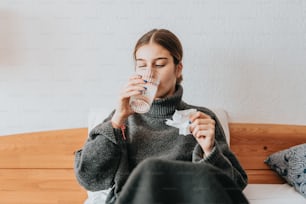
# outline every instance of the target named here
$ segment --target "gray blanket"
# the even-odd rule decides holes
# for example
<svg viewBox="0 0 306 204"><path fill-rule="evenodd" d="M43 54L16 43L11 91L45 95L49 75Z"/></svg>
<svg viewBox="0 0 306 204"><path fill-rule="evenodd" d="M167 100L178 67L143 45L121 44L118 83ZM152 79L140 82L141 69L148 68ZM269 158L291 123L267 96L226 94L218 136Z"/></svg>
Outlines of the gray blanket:
<svg viewBox="0 0 306 204"><path fill-rule="evenodd" d="M135 168L123 188L118 199L116 200L116 204L199 204L203 203L208 204L244 204L248 202L242 192L232 180L218 169L208 164L199 163L199 164L188 162L163 160L159 159L146 159Z"/></svg>

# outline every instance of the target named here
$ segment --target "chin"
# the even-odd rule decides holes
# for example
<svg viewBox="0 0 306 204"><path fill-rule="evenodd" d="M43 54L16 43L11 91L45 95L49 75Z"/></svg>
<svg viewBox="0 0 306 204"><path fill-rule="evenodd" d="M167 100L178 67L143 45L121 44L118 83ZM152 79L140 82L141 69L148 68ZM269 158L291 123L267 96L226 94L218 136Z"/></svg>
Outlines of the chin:
<svg viewBox="0 0 306 204"><path fill-rule="evenodd" d="M170 92L162 93L157 93L155 97L155 99L160 99L165 98L174 94L175 93L168 91Z"/></svg>

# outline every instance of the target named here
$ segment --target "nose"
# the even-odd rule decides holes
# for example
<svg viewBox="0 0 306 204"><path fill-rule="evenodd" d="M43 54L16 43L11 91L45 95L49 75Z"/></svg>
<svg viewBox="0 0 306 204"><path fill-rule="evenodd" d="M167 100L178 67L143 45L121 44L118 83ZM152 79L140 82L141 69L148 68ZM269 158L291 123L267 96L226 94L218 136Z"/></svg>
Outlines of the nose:
<svg viewBox="0 0 306 204"><path fill-rule="evenodd" d="M148 65L147 68L148 70L152 71L153 69L153 65Z"/></svg>

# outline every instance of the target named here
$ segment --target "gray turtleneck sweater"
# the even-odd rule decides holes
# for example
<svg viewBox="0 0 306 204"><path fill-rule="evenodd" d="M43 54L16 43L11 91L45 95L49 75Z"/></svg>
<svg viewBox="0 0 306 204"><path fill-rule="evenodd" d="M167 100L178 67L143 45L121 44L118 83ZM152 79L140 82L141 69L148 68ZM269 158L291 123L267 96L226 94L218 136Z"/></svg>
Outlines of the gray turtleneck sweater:
<svg viewBox="0 0 306 204"><path fill-rule="evenodd" d="M111 113L109 117L91 131L85 144L81 150L77 151L75 158L75 174L80 184L85 188L91 191L94 191L112 188L112 195L116 197L120 194L121 189L129 175L136 165L147 158L157 158L171 160L178 160L190 162L206 162L220 169L226 174L242 189L247 185L247 176L234 155L230 150L226 142L224 132L218 119L213 112L206 108L193 106L187 104L182 101L183 88L177 85L177 89L174 95L166 98L155 100L152 105L150 111L144 114L133 114L127 118L125 131L126 141L123 138L122 130L113 128L110 120L114 112ZM216 141L215 146L211 154L206 157L197 142L192 135L183 136L179 134L179 129L165 125L166 119L171 119L176 110L184 110L194 108L209 115L216 121L215 136Z"/></svg>

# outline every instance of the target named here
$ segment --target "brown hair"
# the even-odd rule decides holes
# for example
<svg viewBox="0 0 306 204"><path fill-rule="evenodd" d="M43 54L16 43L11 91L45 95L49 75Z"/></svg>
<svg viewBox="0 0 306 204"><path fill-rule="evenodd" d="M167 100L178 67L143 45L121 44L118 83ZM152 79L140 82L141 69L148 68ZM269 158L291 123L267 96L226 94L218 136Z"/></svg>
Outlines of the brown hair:
<svg viewBox="0 0 306 204"><path fill-rule="evenodd" d="M149 42L153 42L163 47L169 51L173 58L174 64L177 65L182 62L183 55L183 51L181 43L177 36L170 31L165 29L154 29L144 34L137 42L135 46L133 54L134 58L135 61L136 59L136 53L138 49L142 46L151 43ZM182 76L180 76L177 80L177 84L179 84L182 80Z"/></svg>

